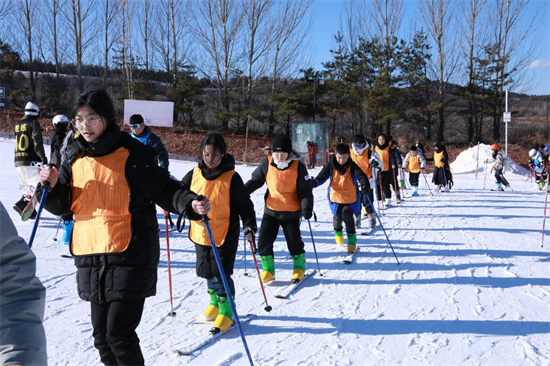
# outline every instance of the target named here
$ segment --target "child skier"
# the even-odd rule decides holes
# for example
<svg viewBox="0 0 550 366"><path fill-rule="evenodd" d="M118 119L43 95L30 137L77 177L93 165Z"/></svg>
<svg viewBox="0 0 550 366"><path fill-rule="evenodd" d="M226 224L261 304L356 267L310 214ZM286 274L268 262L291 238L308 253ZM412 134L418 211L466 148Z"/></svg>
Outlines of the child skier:
<svg viewBox="0 0 550 366"><path fill-rule="evenodd" d="M348 241L347 249L350 254L355 253L357 240L354 221L353 214L358 215L361 209L361 199L363 196L363 203L365 207L370 206L367 196L370 190L369 180L361 168L350 159L350 150L348 145L344 144L340 144L336 146L335 156L323 168L316 178L313 179L313 186L316 187L323 184L326 180L330 178L330 182L327 196L331 210L333 214L333 224L336 243L342 246L344 242L342 221L346 224L346 230ZM361 188L359 193L358 186L360 183Z"/></svg>
<svg viewBox="0 0 550 366"><path fill-rule="evenodd" d="M256 221L253 203L244 188L244 184L240 176L235 170L235 158L227 152L227 146L222 136L216 133L211 133L203 138L199 150L199 165L186 174L182 181L183 185L190 188L195 193L209 198L212 208L209 215L212 232L223 268L229 285L231 294L226 293L223 283L204 224L199 221L191 221L189 228L189 239L195 243L196 257L196 271L198 276L206 279L210 303L200 319L204 321L214 321L212 332L217 333L227 329L234 323L233 314L228 299L228 294L235 298L235 288L232 276L240 234L239 215L242 219L244 230L250 242L256 230Z"/></svg>
<svg viewBox="0 0 550 366"><path fill-rule="evenodd" d="M421 171L425 175L426 165L426 160L415 145L412 145L409 152L406 156L403 163L404 168L409 174L409 180L412 190L412 196L418 196L419 176Z"/></svg>
<svg viewBox="0 0 550 366"><path fill-rule="evenodd" d="M376 183L372 171L373 168L378 168L383 165L379 155L374 150L374 145L371 144L369 140L365 138L363 134L356 134L353 140L350 156L354 163L358 165L361 170L365 173L369 180L369 189L367 193L372 203L374 202L373 187ZM368 219L367 224L367 228L374 228L376 224L376 219L371 204L364 205L365 213ZM356 218L358 218L359 224L358 226L356 220L356 227L360 228L361 211Z"/></svg>
<svg viewBox="0 0 550 366"><path fill-rule="evenodd" d="M434 154L432 158L426 158L426 161L434 161L435 166L432 181L436 186L435 191L438 192L442 189L446 192L448 192L452 185L452 177L448 160L449 160L447 152L445 146L444 147L440 141L434 141Z"/></svg>
<svg viewBox="0 0 550 366"><path fill-rule="evenodd" d="M385 134L380 134L377 139L377 143L374 150L380 157L383 164L378 176L379 181L376 184L376 188L378 192L381 189L384 192L379 192L378 196L380 201L386 200L386 206L389 206L391 203L391 190L390 186L393 182L392 171L391 169L395 168L395 162L393 154L391 153L389 143Z"/></svg>
<svg viewBox="0 0 550 366"><path fill-rule="evenodd" d="M301 237L300 226L300 217L303 216L307 220L311 218L313 211L313 205L312 184L305 165L299 161L299 156L293 151L290 138L285 135L278 135L273 142L272 156L264 159L252 174L251 179L244 185L249 195L267 183L267 190L265 196L265 207L258 238L258 248L261 258L263 270L261 278L264 283L269 283L275 279L275 269L273 245L279 231L279 227L283 228L288 249L293 259L293 269L292 281L296 282L303 279L306 266L304 244Z"/></svg>
<svg viewBox="0 0 550 366"><path fill-rule="evenodd" d="M547 173L544 166L543 156L539 149L534 149L534 148L529 151L529 155L530 159L529 162L529 166L532 168L535 175L535 181L539 190L542 190L545 186L547 177Z"/></svg>
<svg viewBox="0 0 550 366"><path fill-rule="evenodd" d="M494 143L490 147L492 151L492 160L487 160L487 163L495 163L491 169L491 173L493 170L495 173L495 179L496 189L494 190L500 191L504 191L504 187L510 188L508 181L504 177L504 163L505 159L504 152L500 148L498 144Z"/></svg>

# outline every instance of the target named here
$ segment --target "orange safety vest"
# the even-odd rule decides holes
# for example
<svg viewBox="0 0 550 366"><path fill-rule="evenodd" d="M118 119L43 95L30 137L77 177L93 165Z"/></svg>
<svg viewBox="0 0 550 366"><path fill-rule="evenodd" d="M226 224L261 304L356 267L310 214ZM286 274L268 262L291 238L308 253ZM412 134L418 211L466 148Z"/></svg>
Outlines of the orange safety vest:
<svg viewBox="0 0 550 366"><path fill-rule="evenodd" d="M414 173L419 173L420 171L420 160L418 154L417 156L413 156L411 155L408 160L409 165L408 166L409 172Z"/></svg>
<svg viewBox="0 0 550 366"><path fill-rule="evenodd" d="M357 155L355 152L353 148L349 149L351 150L350 156L352 160L356 163L367 176L370 179L372 176L372 172L368 155L368 148L364 151L363 155Z"/></svg>
<svg viewBox="0 0 550 366"><path fill-rule="evenodd" d="M71 243L71 253L75 256L114 253L120 253L127 249L131 239L131 215L129 211L130 199L130 192L125 173L125 167L129 154L127 149L121 147L109 155L98 157L79 157L72 163L72 179L71 183L73 200L71 206L74 217L74 225Z"/></svg>
<svg viewBox="0 0 550 366"><path fill-rule="evenodd" d="M434 152L434 165L439 168L443 168L445 164L440 160L443 158L443 151L442 151L438 153L436 152Z"/></svg>
<svg viewBox="0 0 550 366"><path fill-rule="evenodd" d="M356 186L353 181L349 167L344 174L340 174L336 169L333 169L332 176L330 184L330 189L329 198L331 202L341 204L351 204L357 202L357 190Z"/></svg>
<svg viewBox="0 0 550 366"><path fill-rule="evenodd" d="M265 178L268 189L268 196L266 200L266 207L271 210L280 212L284 211L289 212L297 212L301 207L297 191L298 167L298 162L293 161L288 168L284 170L280 170L276 167L271 165L272 157L268 157L268 170Z"/></svg>
<svg viewBox="0 0 550 366"><path fill-rule="evenodd" d="M206 180L203 176L199 167L194 167L191 185L190 189L197 194L206 196L210 200L211 210L209 214L211 231L217 247L223 245L229 228L230 218L230 186L233 175L237 172L233 170L222 173L219 177L212 181ZM189 239L194 243L207 246L211 245L205 225L202 221L191 220L189 230Z"/></svg>
<svg viewBox="0 0 550 366"><path fill-rule="evenodd" d="M390 157L389 146L384 149L380 149L377 145L375 148L375 150L379 155L384 165L383 172L388 171L390 168Z"/></svg>

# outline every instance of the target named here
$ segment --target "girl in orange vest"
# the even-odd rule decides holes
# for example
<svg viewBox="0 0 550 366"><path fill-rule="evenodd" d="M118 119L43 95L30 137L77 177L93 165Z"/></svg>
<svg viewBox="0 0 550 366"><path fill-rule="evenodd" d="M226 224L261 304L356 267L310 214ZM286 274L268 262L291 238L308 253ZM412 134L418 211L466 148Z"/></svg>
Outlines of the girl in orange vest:
<svg viewBox="0 0 550 366"><path fill-rule="evenodd" d="M390 185L393 184L393 170L391 169L396 169L396 164L394 158L394 156L390 150L389 142L387 141L387 137L384 133L378 136L377 143L375 149L382 161L382 170L378 176L380 181L376 183L376 187L378 194L379 200L386 199L386 204L388 207L391 203L391 197L392 195ZM382 187L383 195L379 192L380 188L380 184Z"/></svg>
<svg viewBox="0 0 550 366"><path fill-rule="evenodd" d="M425 174L426 164L426 160L415 145L412 145L409 152L406 156L403 162L403 165L406 171L409 172L409 181L411 186L412 192L412 196L418 196L418 192L419 178L420 172Z"/></svg>
<svg viewBox="0 0 550 366"><path fill-rule="evenodd" d="M342 246L344 242L343 233L343 223L345 223L348 242L347 249L349 253L355 253L357 240L354 216L360 214L362 198L365 207L370 206L367 196L370 190L370 186L368 178L358 165L350 159L350 150L348 145L344 144L338 144L335 149L336 155L323 168L313 181L313 187L321 186L326 180L330 178L327 196L331 210L333 214L333 224L336 243ZM361 186L360 193L358 188L359 184Z"/></svg>
<svg viewBox="0 0 550 366"><path fill-rule="evenodd" d="M450 169L449 162L449 158L445 146L444 147L440 141L434 141L434 153L433 158L426 158L427 161L434 161L434 171L432 181L436 187L434 191L438 192L441 190L448 192L452 185L452 175Z"/></svg>
<svg viewBox="0 0 550 366"><path fill-rule="evenodd" d="M293 259L293 272L292 279L295 283L304 277L305 267L305 252L300 230L300 219L302 215L307 220L311 218L313 210L312 184L305 165L299 161L299 157L292 149L291 139L285 135L278 135L273 141L272 156L263 160L252 174L251 178L245 185L249 195L267 183L267 190L265 194L265 206L258 239L258 247L263 269L261 276L263 283L269 283L275 279L275 269L273 245L277 237L280 228L282 226L288 249Z"/></svg>
<svg viewBox="0 0 550 366"><path fill-rule="evenodd" d="M247 194L240 176L235 170L235 160L233 156L227 153L227 146L222 136L216 133L211 133L204 137L199 148L199 165L184 176L182 183L196 193L208 197L211 203L212 209L209 215L211 229L231 292L231 296L235 297L235 289L232 275L240 236L240 228L239 217L241 217L248 240L252 242L252 236L256 231L256 221L254 207L249 195ZM189 237L195 244L196 256L196 272L198 276L206 279L210 303L200 319L204 321L214 321L213 328L214 333L228 329L233 323L233 315L221 277L204 224L200 222L190 222Z"/></svg>
<svg viewBox="0 0 550 366"><path fill-rule="evenodd" d="M155 151L134 139L117 125L114 105L108 94L101 90L91 90L80 95L73 105L72 115L80 134L65 152L66 159L58 170L55 166L41 170L40 183L49 182L52 189L45 199L45 208L56 216L72 211L75 220L69 249L75 258L78 293L81 298L91 303L91 320L93 328L94 345L99 350L101 361L107 365L145 365L136 330L140 322L146 298L156 294L157 274L160 253L158 223L156 213L156 204L167 211L184 215L196 221L211 210L208 199L197 200L197 196L171 178L168 171L159 167L155 161ZM43 187L37 192L41 196Z"/></svg>

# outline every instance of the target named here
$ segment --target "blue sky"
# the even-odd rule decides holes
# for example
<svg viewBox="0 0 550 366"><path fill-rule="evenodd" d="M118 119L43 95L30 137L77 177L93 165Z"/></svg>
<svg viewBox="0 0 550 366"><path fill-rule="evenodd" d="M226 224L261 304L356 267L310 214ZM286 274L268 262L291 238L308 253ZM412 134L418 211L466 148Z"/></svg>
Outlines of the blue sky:
<svg viewBox="0 0 550 366"><path fill-rule="evenodd" d="M523 92L527 94L550 94L550 0L531 0L531 4L527 7L523 20L530 19L539 5L542 5L544 12L543 18L530 39L539 41L538 51L535 60L527 71L527 77L533 77L535 81L529 88L517 92ZM333 46L333 36L339 30L340 22L340 14L343 8L344 0L314 0L311 10L315 15L313 19L312 36L313 42L316 46L313 67L318 70L322 69L322 63L331 60L332 56L329 49ZM403 19L402 32L407 31L411 28L411 19L419 18L419 12L416 12L416 0L408 0L406 4L406 8Z"/></svg>

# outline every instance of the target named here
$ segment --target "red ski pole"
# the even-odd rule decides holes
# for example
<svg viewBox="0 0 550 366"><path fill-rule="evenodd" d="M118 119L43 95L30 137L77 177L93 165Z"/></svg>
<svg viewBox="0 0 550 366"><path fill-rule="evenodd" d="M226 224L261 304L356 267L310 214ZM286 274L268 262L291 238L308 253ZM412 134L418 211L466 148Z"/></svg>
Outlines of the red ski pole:
<svg viewBox="0 0 550 366"><path fill-rule="evenodd" d="M265 292L264 286L262 281L258 263L255 254L254 247L255 247L254 243L255 239L253 234L252 238L254 239L248 243L250 243L253 258L257 271L258 277L261 287L265 302L266 306L264 309L267 312L271 312L272 308L268 303L267 298Z"/></svg>
<svg viewBox="0 0 550 366"><path fill-rule="evenodd" d="M165 214L166 239L167 247L167 261L168 267L169 285L170 297L171 311L168 315L172 317L173 317L177 314L174 312L173 303L172 283L171 280L171 267L170 256L169 237L168 216L168 214Z"/></svg>
<svg viewBox="0 0 550 366"><path fill-rule="evenodd" d="M542 236L541 247L543 247L544 241L545 226L546 214L547 205L548 193L548 186L546 190L545 201L544 212L543 219L542 232ZM547 179L547 186L549 182L550 184L550 174Z"/></svg>

